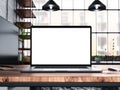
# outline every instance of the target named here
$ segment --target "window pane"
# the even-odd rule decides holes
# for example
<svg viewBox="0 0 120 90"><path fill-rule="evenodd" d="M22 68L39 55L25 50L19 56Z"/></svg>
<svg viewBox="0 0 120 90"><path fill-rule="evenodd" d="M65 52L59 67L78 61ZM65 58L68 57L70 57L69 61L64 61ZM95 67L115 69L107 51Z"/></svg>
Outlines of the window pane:
<svg viewBox="0 0 120 90"><path fill-rule="evenodd" d="M85 20L85 15L84 17L85 13L84 11L74 11L74 25L86 25L84 24Z"/></svg>
<svg viewBox="0 0 120 90"><path fill-rule="evenodd" d="M25 29L25 32L28 32L29 32L29 33L26 34L29 35L30 35L30 31L30 29Z"/></svg>
<svg viewBox="0 0 120 90"><path fill-rule="evenodd" d="M109 0L100 0L106 7L107 10L108 8L107 3L108 5Z"/></svg>
<svg viewBox="0 0 120 90"><path fill-rule="evenodd" d="M74 9L84 9L85 5L84 7L84 0L74 0Z"/></svg>
<svg viewBox="0 0 120 90"><path fill-rule="evenodd" d="M108 14L108 32L118 32L119 31L118 26L119 25L118 22L118 11L109 11Z"/></svg>
<svg viewBox="0 0 120 90"><path fill-rule="evenodd" d="M62 5L61 7L62 3L61 5L62 1L63 0L55 0L56 4L59 5L60 9L62 9Z"/></svg>
<svg viewBox="0 0 120 90"><path fill-rule="evenodd" d="M89 25L92 26L92 32L96 32L96 12L86 11L85 12L85 25Z"/></svg>
<svg viewBox="0 0 120 90"><path fill-rule="evenodd" d="M65 9L73 9L73 0L62 0L62 7L60 8Z"/></svg>
<svg viewBox="0 0 120 90"><path fill-rule="evenodd" d="M120 11L118 11L118 32L120 32Z"/></svg>
<svg viewBox="0 0 120 90"><path fill-rule="evenodd" d="M120 46L119 48L120 44L120 35L118 34L109 34L108 37L108 54L110 55L117 56L115 55L120 55Z"/></svg>
<svg viewBox="0 0 120 90"><path fill-rule="evenodd" d="M61 25L61 11L54 11L56 12L51 12L51 25Z"/></svg>
<svg viewBox="0 0 120 90"><path fill-rule="evenodd" d="M19 40L19 48L22 48L22 42L23 41Z"/></svg>
<svg viewBox="0 0 120 90"><path fill-rule="evenodd" d="M118 0L118 5L119 3L118 8L119 10L120 8L120 0Z"/></svg>
<svg viewBox="0 0 120 90"><path fill-rule="evenodd" d="M85 0L85 9L89 9L87 8L92 4L94 0Z"/></svg>
<svg viewBox="0 0 120 90"><path fill-rule="evenodd" d="M30 56L30 50L24 50L23 54L24 52L24 56Z"/></svg>
<svg viewBox="0 0 120 90"><path fill-rule="evenodd" d="M96 17L97 27L97 32L107 32L107 12L105 11L99 12L99 10L96 14L97 18Z"/></svg>
<svg viewBox="0 0 120 90"><path fill-rule="evenodd" d="M62 11L61 14L61 24L64 25L73 25L74 23L73 22L73 18L74 12L72 11Z"/></svg>
<svg viewBox="0 0 120 90"><path fill-rule="evenodd" d="M33 0L36 7L36 9L42 9L42 6L49 0Z"/></svg>
<svg viewBox="0 0 120 90"><path fill-rule="evenodd" d="M97 34L97 55L106 55L107 49L107 34Z"/></svg>
<svg viewBox="0 0 120 90"><path fill-rule="evenodd" d="M92 34L92 56L95 56L97 54L96 49L96 34Z"/></svg>
<svg viewBox="0 0 120 90"><path fill-rule="evenodd" d="M106 8L111 9L118 9L118 0L108 0L108 7Z"/></svg>
<svg viewBox="0 0 120 90"><path fill-rule="evenodd" d="M34 13L36 17L37 18L33 18L31 22L34 24L32 25L46 25L50 24L50 14L51 16L50 12L44 11L34 11Z"/></svg>
<svg viewBox="0 0 120 90"><path fill-rule="evenodd" d="M30 48L30 40L24 40L24 48Z"/></svg>

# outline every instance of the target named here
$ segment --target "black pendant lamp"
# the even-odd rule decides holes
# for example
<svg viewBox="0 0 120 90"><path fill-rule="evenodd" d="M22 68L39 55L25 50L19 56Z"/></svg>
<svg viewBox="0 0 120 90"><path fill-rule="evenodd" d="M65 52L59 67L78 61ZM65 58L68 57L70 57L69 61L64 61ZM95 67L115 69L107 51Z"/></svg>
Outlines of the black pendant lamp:
<svg viewBox="0 0 120 90"><path fill-rule="evenodd" d="M60 10L60 7L52 0L50 0L42 6L42 10L46 10L47 11L51 10L55 11Z"/></svg>
<svg viewBox="0 0 120 90"><path fill-rule="evenodd" d="M100 1L99 0L95 0L89 7L88 10L93 11L98 10L99 11L106 10L106 6Z"/></svg>

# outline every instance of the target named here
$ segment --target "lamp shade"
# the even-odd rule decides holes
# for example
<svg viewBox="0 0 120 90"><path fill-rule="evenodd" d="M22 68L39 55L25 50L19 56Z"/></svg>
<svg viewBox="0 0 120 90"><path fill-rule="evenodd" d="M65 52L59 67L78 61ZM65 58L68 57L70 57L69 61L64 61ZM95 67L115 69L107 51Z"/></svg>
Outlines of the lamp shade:
<svg viewBox="0 0 120 90"><path fill-rule="evenodd" d="M52 0L50 0L42 6L42 10L46 10L47 11L51 10L55 11L60 10L60 7Z"/></svg>
<svg viewBox="0 0 120 90"><path fill-rule="evenodd" d="M95 0L88 8L88 10L93 11L97 10L101 11L102 10L106 10L106 6L101 2L99 0Z"/></svg>

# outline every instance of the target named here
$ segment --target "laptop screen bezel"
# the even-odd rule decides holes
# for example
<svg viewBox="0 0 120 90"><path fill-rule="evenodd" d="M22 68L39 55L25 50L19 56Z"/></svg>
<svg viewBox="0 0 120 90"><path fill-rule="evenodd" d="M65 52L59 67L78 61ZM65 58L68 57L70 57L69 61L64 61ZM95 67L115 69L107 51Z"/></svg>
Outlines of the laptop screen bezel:
<svg viewBox="0 0 120 90"><path fill-rule="evenodd" d="M33 66L38 66L42 68L78 68L85 67L89 66L90 68L92 61L91 62L92 58L92 54L91 56L92 52L92 27L90 26L31 26L30 39L31 40L30 43L30 49L31 47L30 54L31 54L30 57L30 65ZM77 64L71 64L73 65L69 64L70 65L66 64L62 65L63 64L55 64L57 65L53 64L51 65L47 64L41 65L43 64L32 64L32 28L89 28L90 32L90 64L79 64L75 65Z"/></svg>

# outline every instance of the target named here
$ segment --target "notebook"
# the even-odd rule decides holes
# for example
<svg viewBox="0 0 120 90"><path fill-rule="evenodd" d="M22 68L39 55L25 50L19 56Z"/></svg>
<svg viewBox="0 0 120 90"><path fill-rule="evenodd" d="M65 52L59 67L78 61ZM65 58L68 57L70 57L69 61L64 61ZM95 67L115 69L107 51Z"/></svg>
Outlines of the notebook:
<svg viewBox="0 0 120 90"><path fill-rule="evenodd" d="M59 73L66 72L70 73L73 72L83 72L87 73L92 72L101 72L101 70L100 69L96 69L91 67L91 49L92 38L91 34L92 30L91 26L32 26L31 29L31 67L21 71L24 72L33 73L40 72L38 73L46 72L44 73L61 72Z"/></svg>

